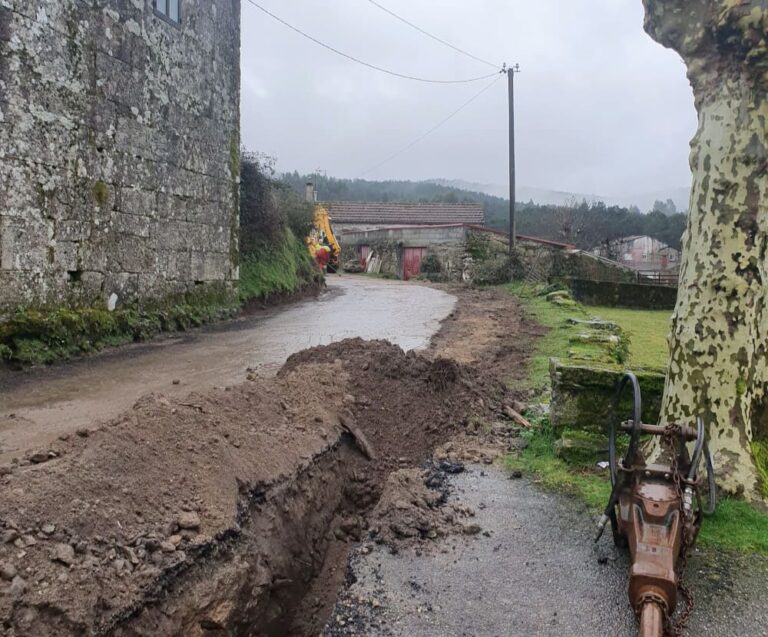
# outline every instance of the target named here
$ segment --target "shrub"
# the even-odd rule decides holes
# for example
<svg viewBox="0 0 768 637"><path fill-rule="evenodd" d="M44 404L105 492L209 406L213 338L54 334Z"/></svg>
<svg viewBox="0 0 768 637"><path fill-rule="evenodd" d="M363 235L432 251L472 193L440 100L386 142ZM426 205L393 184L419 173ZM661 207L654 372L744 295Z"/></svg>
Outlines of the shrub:
<svg viewBox="0 0 768 637"><path fill-rule="evenodd" d="M428 253L422 261L421 266L421 272L425 274L436 274L442 272L442 266L440 261L437 255L433 253Z"/></svg>
<svg viewBox="0 0 768 637"><path fill-rule="evenodd" d="M512 277L510 258L500 255L493 258L477 262L475 265L473 275L473 282L477 285L482 286L503 284L511 281Z"/></svg>

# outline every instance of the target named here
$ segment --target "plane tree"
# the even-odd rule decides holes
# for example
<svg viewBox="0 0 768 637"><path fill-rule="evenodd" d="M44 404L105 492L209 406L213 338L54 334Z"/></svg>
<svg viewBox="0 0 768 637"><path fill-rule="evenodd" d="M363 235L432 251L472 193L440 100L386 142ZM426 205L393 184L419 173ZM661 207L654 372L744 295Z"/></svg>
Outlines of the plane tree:
<svg viewBox="0 0 768 637"><path fill-rule="evenodd" d="M693 184L683 247L680 287L670 335L670 362L663 404L663 418L668 422L689 421L699 414L707 415L710 447L713 453L720 487L754 501L768 493L760 457L768 447L768 294L768 232L768 2L764 0L644 0L647 32L661 44L678 52L686 64L700 121L690 156Z"/></svg>

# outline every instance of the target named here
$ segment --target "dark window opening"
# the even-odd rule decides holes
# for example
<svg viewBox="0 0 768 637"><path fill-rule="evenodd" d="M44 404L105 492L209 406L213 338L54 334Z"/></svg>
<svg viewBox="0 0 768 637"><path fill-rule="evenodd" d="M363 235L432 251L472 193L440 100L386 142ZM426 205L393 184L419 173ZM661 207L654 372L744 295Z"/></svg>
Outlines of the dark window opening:
<svg viewBox="0 0 768 637"><path fill-rule="evenodd" d="M177 25L181 23L181 0L154 0L154 10L157 15L170 22Z"/></svg>
<svg viewBox="0 0 768 637"><path fill-rule="evenodd" d="M68 271L68 281L71 283L76 283L82 281L82 271L78 270Z"/></svg>

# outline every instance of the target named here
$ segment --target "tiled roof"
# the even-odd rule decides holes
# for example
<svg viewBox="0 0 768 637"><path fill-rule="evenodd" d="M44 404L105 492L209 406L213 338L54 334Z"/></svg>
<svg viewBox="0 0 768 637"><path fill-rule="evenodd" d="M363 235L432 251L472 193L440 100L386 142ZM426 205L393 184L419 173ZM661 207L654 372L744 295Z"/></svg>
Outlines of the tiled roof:
<svg viewBox="0 0 768 637"><path fill-rule="evenodd" d="M334 223L397 224L404 225L414 224L423 225L459 223L484 224L484 212L481 204L421 203L340 202L321 202L321 206L325 207Z"/></svg>

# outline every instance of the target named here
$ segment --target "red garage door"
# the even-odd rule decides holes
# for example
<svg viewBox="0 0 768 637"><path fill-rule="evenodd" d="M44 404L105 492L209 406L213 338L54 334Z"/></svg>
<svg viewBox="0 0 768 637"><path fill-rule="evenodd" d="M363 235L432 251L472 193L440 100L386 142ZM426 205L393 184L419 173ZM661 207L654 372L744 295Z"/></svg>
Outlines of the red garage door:
<svg viewBox="0 0 768 637"><path fill-rule="evenodd" d="M426 252L426 248L404 248L403 263L403 279L407 281L411 278L420 274L421 268L421 262Z"/></svg>

